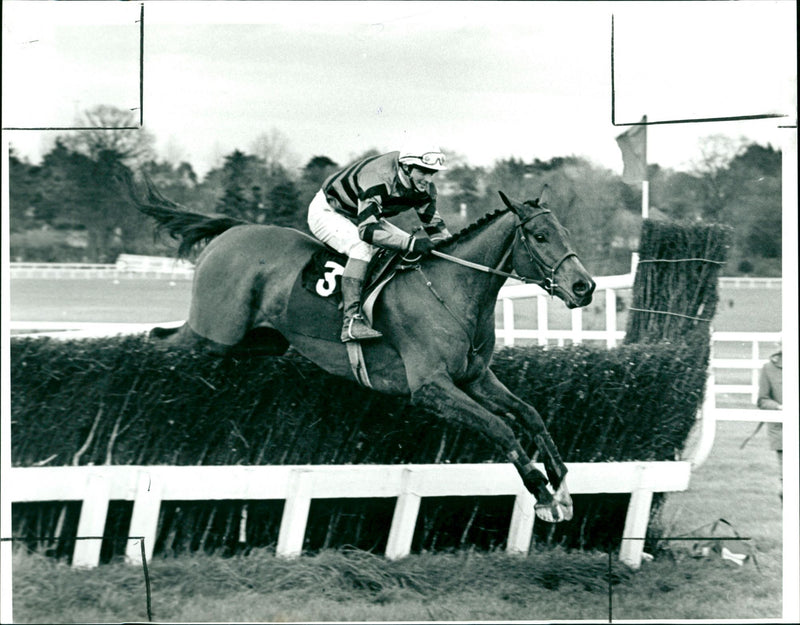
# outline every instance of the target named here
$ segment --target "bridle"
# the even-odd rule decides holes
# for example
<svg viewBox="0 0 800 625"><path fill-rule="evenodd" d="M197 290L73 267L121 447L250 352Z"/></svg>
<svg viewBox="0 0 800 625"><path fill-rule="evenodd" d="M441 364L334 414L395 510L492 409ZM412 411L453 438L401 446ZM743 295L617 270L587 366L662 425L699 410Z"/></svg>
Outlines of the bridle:
<svg viewBox="0 0 800 625"><path fill-rule="evenodd" d="M563 263L569 258L578 255L570 249L550 267L545 260L529 243L523 229L526 224L541 216L552 213L549 209L542 209L522 219L517 216L519 220L515 227L515 243L517 238L521 239L524 248L531 262L537 267L544 277L543 279L534 279L502 271L498 268L503 266L515 247L514 243L510 245L495 268L464 260L432 249L432 254L446 260L481 271L508 278L513 278L529 284L537 284L551 296L555 295L555 290L558 286L555 279L555 274Z"/></svg>
<svg viewBox="0 0 800 625"><path fill-rule="evenodd" d="M527 253L530 260L537 265L541 273L545 276L542 280L538 281L528 279L523 281L536 283L552 296L558 286L555 280L555 274L563 263L570 257L577 257L576 253L568 248L567 252L550 267L542 256L529 243L524 233L523 229L524 225L540 216L550 214L551 210L543 208L536 212L519 221L515 228L516 231L515 236L520 238Z"/></svg>

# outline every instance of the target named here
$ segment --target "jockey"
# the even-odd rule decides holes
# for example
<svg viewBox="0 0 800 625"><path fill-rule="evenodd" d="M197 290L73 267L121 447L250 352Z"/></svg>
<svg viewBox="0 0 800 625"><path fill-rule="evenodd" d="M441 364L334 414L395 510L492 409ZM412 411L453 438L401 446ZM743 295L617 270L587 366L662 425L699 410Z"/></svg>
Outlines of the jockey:
<svg viewBox="0 0 800 625"><path fill-rule="evenodd" d="M348 257L341 282L344 310L343 328L341 338L342 342L379 338L382 334L370 326L361 314L361 292L369 261L379 247L427 255L438 242L451 236L436 209L436 190L431 177L445 168L445 156L438 147L423 144L377 156L367 157L329 176L309 205L308 222L311 232L320 240ZM409 234L385 220L411 208L415 209L429 238Z"/></svg>

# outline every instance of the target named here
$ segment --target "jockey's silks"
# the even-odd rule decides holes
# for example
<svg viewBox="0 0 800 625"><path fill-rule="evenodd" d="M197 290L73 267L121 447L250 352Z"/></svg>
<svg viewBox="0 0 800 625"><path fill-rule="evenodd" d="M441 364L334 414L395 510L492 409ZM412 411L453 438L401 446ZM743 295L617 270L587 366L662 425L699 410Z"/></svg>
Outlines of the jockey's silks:
<svg viewBox="0 0 800 625"><path fill-rule="evenodd" d="M357 224L362 239L367 243L395 249L403 249L407 243L407 238L401 241L398 233L383 228L380 219L391 217L410 209L416 211L428 235L434 237L450 236L436 208L437 190L431 181L426 192L417 191L403 184L398 162L399 151L386 154L364 158L333 174L323 183L322 188L328 202L335 210Z"/></svg>

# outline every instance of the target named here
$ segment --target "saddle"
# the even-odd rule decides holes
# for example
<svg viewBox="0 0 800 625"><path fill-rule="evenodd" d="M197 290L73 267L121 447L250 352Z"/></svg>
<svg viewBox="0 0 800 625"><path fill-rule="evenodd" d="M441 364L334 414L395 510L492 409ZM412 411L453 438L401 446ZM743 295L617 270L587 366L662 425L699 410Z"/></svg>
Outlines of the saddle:
<svg viewBox="0 0 800 625"><path fill-rule="evenodd" d="M341 277L348 258L325 245L315 252L300 272L290 295L289 306L294 318L300 323L302 333L311 337L340 342L342 315ZM372 323L374 306L385 285L400 271L413 267L399 252L390 250L380 250L373 257L369 264L362 294L362 310L367 319Z"/></svg>
<svg viewBox="0 0 800 625"><path fill-rule="evenodd" d="M342 319L341 277L348 257L326 246L316 251L299 273L291 292L289 306L297 331L304 335L341 344L340 338ZM380 250L373 257L368 267L362 294L362 311L369 322L373 322L373 309L382 290L397 273L413 267L411 262L403 257L400 252L389 250ZM352 341L342 345L346 349L354 377L363 386L371 388L360 341Z"/></svg>

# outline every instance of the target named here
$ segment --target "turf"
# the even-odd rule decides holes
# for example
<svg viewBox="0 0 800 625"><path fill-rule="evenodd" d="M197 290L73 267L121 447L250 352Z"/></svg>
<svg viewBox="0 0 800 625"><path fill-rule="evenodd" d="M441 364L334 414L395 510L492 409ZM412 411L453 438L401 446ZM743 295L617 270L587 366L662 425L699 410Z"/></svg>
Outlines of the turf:
<svg viewBox="0 0 800 625"><path fill-rule="evenodd" d="M723 517L743 536L751 538L748 547L756 557L740 566L717 556L694 558L689 543L662 541L653 561L645 561L636 573L612 559L612 592L609 598L607 554L536 550L527 558L501 553L460 552L445 554L422 553L394 562L360 551L326 551L292 560L277 559L268 548L246 556L227 559L202 555L156 559L150 563L153 619L162 622L193 621L375 621L584 620L628 620L781 618L782 603L782 529L777 464L764 436L758 436L743 451L737 448L752 427L746 423L723 423L709 461L693 473L690 491L670 495L664 510L664 526L671 537L699 531ZM116 563L91 570L76 570L18 550L14 559L14 613L16 622L80 622L148 620L142 568Z"/></svg>

